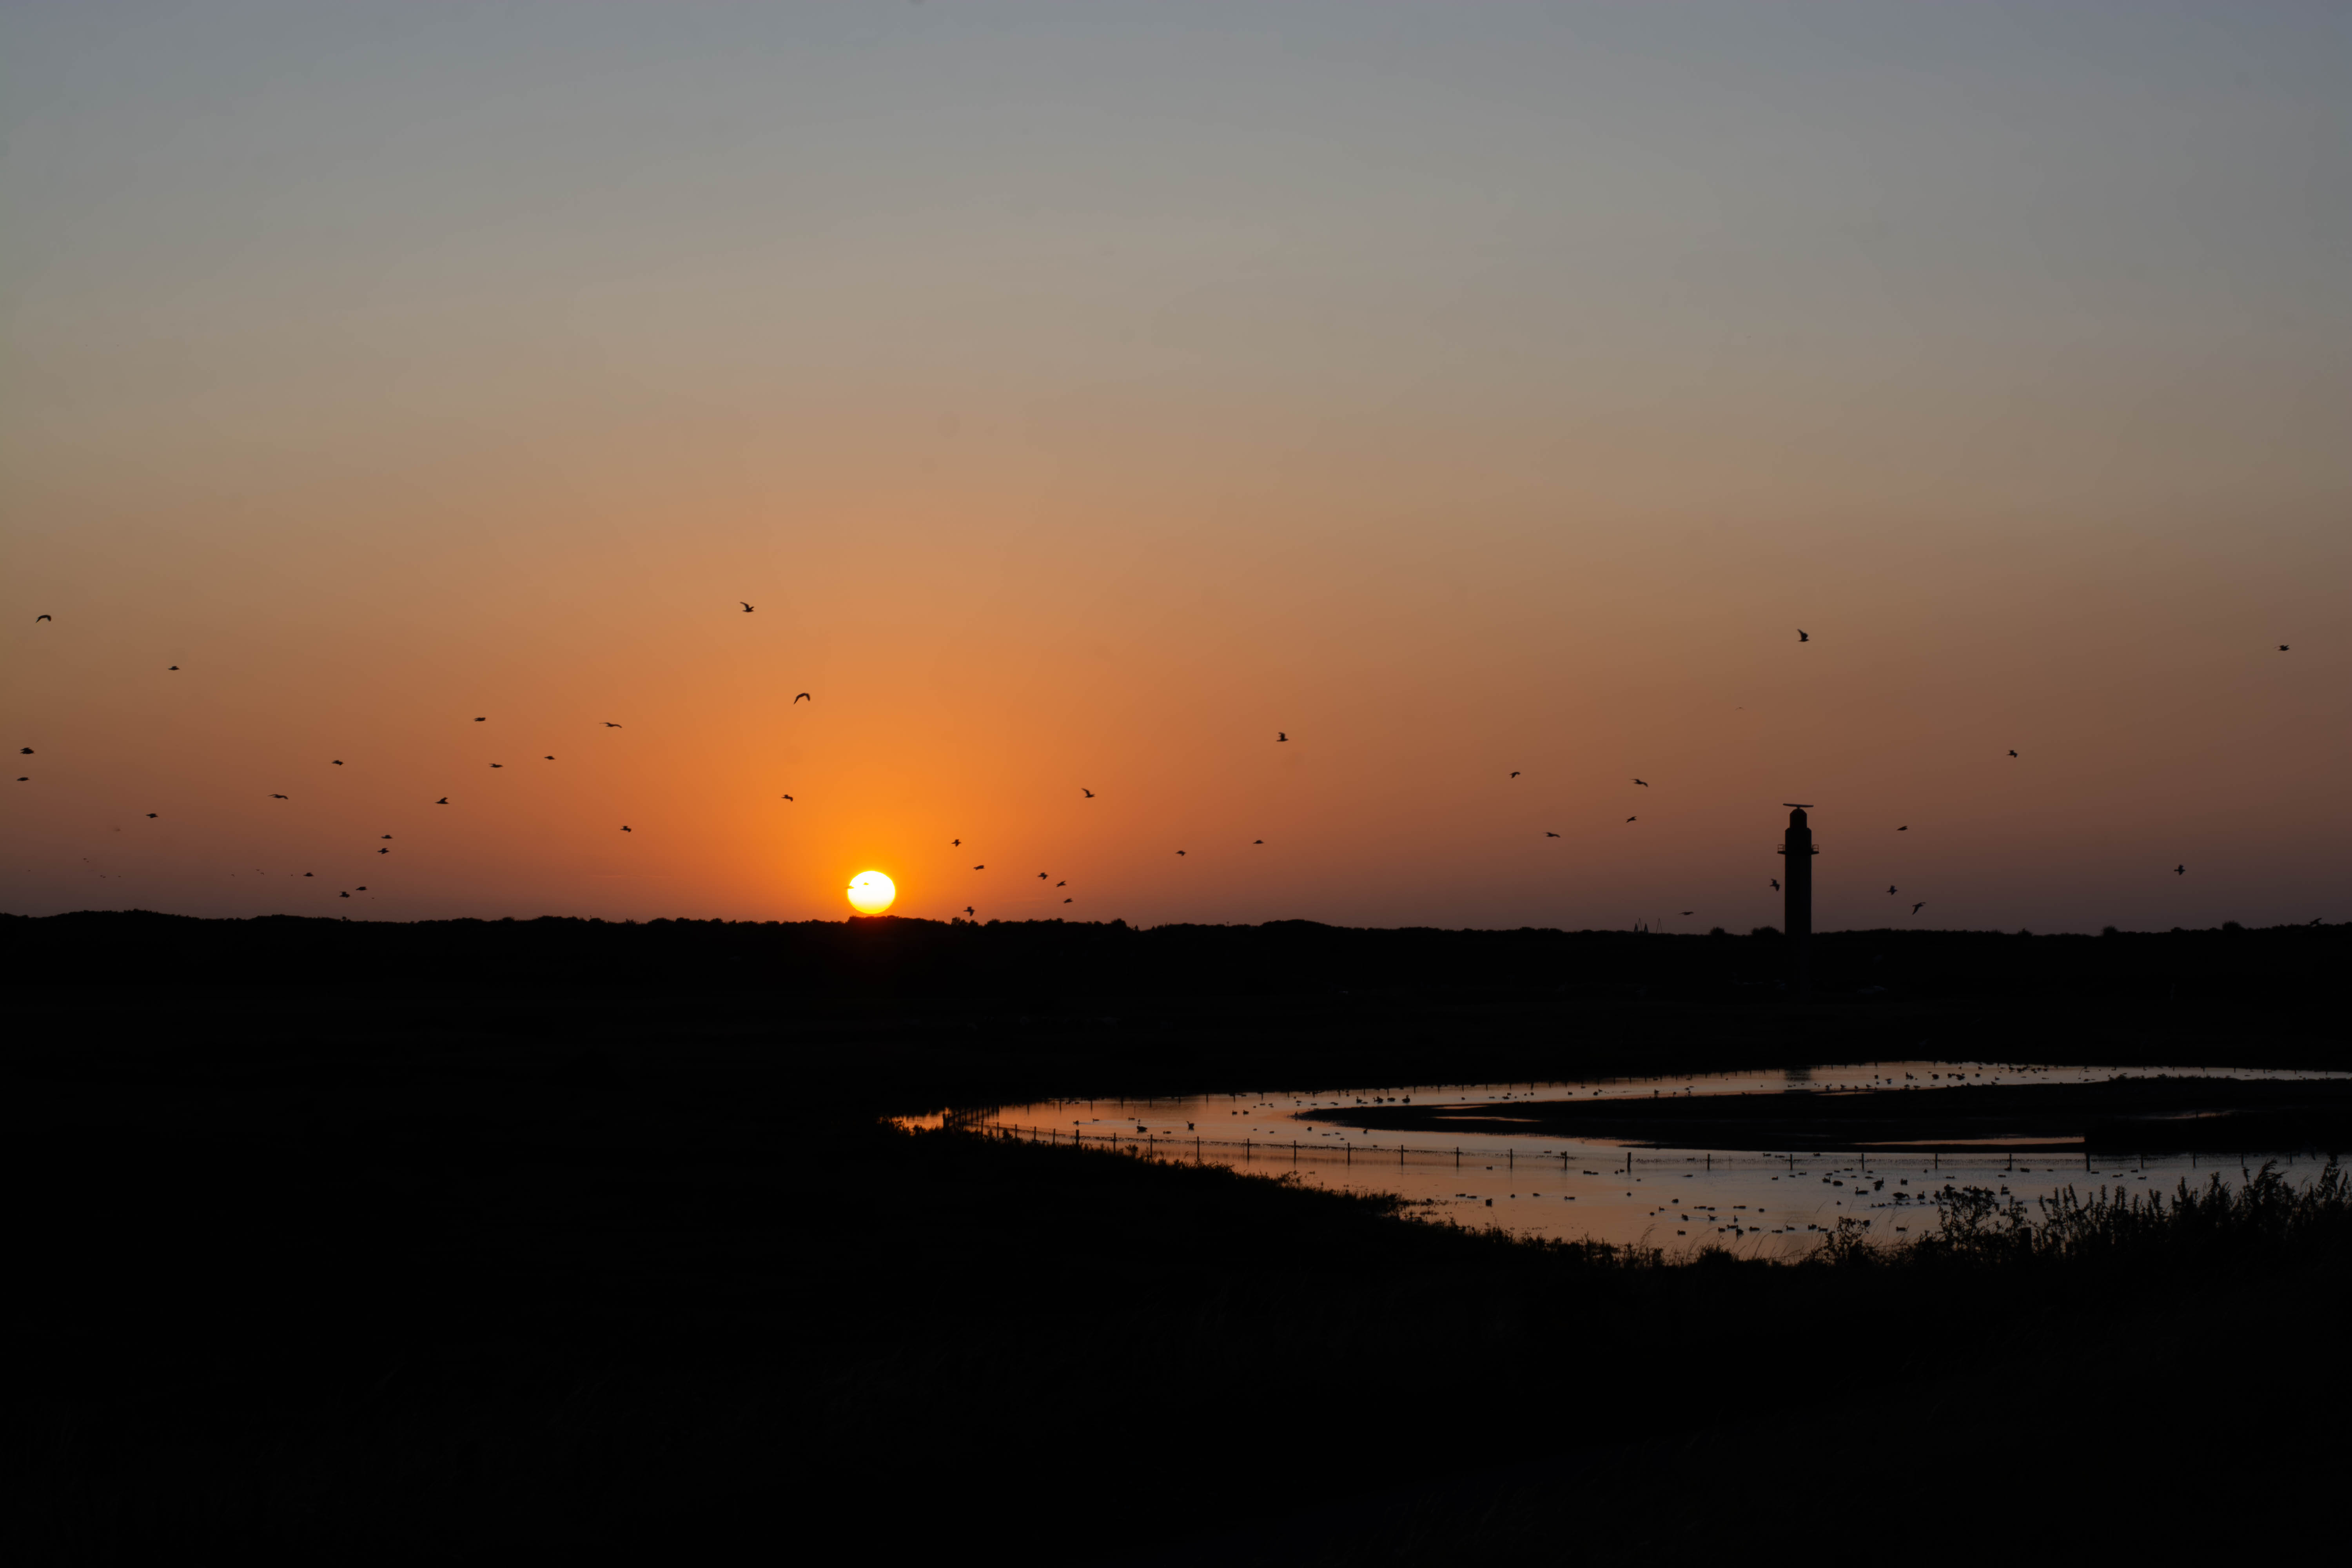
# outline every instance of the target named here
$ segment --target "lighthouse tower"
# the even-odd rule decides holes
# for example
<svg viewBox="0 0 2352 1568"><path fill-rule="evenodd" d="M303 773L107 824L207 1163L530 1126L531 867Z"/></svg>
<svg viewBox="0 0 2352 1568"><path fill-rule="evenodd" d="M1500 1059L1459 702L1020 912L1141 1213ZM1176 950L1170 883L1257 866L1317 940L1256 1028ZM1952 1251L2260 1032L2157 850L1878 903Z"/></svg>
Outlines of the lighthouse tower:
<svg viewBox="0 0 2352 1568"><path fill-rule="evenodd" d="M1814 846L1804 805L1785 802L1792 806L1780 855L1784 856L1784 926L1790 944L1790 992L1798 1000L1811 997L1810 940L1811 922L1812 884L1811 858L1820 851Z"/></svg>

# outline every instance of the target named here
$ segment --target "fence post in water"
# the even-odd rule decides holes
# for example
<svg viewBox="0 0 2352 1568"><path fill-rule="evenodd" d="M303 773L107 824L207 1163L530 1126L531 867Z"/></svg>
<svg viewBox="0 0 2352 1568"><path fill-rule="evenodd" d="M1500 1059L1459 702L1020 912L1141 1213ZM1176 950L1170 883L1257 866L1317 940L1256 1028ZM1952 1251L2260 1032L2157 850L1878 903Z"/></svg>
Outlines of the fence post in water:
<svg viewBox="0 0 2352 1568"><path fill-rule="evenodd" d="M1461 1152L1458 1145L1454 1152L1454 1165L1458 1169L1460 1163Z"/></svg>

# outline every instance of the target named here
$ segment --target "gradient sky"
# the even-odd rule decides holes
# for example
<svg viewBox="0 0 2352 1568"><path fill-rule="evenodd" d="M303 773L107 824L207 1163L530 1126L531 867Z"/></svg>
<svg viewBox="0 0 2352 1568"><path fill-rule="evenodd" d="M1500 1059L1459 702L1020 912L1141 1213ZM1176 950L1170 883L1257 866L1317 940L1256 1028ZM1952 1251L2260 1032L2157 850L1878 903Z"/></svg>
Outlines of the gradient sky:
<svg viewBox="0 0 2352 1568"><path fill-rule="evenodd" d="M832 919L856 870L893 875L904 914L1400 924L1731 927L1776 921L1781 801L1817 803L1820 923L2074 929L2352 918L2352 21L2342 5L560 5L11 4L0 15L0 712L17 772L0 824L0 909Z"/></svg>

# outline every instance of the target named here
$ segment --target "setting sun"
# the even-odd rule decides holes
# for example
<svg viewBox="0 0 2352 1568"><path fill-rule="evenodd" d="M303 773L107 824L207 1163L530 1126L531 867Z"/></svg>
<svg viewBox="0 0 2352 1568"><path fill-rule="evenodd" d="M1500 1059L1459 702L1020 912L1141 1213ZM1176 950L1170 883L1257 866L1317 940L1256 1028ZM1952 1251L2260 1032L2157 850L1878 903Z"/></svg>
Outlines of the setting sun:
<svg viewBox="0 0 2352 1568"><path fill-rule="evenodd" d="M852 879L847 890L849 901L859 912L869 915L881 913L889 908L896 897L895 884L888 876L871 870L860 873Z"/></svg>

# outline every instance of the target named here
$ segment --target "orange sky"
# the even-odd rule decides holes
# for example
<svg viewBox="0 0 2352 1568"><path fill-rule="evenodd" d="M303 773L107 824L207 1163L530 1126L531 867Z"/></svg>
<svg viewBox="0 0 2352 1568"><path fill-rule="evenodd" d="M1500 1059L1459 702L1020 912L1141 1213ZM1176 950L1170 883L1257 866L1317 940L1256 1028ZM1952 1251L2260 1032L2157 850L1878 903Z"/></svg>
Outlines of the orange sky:
<svg viewBox="0 0 2352 1568"><path fill-rule="evenodd" d="M1746 48L1636 10L1435 27L1406 10L1305 7L1275 37L1243 11L832 18L712 10L666 34L601 6L535 12L536 26L363 6L335 22L232 5L97 30L61 16L1 21L0 707L18 766L0 829L0 909L834 918L852 872L887 871L908 914L1110 919L1746 928L1774 920L1780 801L1817 802L1822 927L1886 922L2061 929L2343 918L2352 879L2352 457L2347 120L2291 7L2244 34L2252 86L2203 83L2179 19L2024 48L1962 16L1883 22L1872 40L1761 34Z"/></svg>

